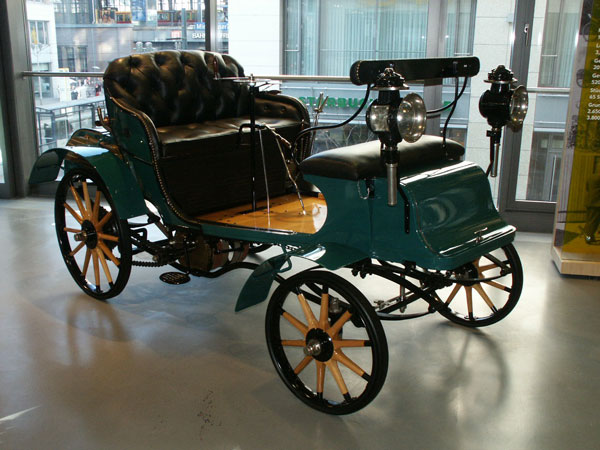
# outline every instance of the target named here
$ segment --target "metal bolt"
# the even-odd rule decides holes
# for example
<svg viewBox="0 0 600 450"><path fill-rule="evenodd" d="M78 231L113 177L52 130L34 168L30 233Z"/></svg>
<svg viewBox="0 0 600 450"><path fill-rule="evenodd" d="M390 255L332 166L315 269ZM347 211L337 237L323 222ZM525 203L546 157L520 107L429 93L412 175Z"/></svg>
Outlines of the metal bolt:
<svg viewBox="0 0 600 450"><path fill-rule="evenodd" d="M333 297L330 297L329 306L329 312L333 314L338 314L342 312L341 302L337 298Z"/></svg>
<svg viewBox="0 0 600 450"><path fill-rule="evenodd" d="M321 345L319 341L315 339L311 339L308 343L304 348L303 350L305 355L308 356L316 356L320 354L322 350Z"/></svg>

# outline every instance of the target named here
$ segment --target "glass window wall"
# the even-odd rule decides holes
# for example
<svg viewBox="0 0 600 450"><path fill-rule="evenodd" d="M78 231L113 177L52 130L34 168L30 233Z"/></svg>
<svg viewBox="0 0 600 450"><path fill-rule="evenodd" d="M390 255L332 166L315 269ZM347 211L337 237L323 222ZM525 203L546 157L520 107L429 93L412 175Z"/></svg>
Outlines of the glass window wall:
<svg viewBox="0 0 600 450"><path fill-rule="evenodd" d="M31 62L31 69L36 72L65 72L65 77L35 76L32 82L35 101L35 118L37 129L39 152L65 144L73 130L84 127L95 127L96 107L104 107L104 95L101 76L93 77L69 76L68 73L89 72L102 73L110 61L129 54L172 49L205 49L204 0L26 0ZM219 51L226 52L228 48L227 0L218 0L217 9L221 45Z"/></svg>
<svg viewBox="0 0 600 450"><path fill-rule="evenodd" d="M289 0L284 2L283 73L298 75L346 76L352 63L361 59L386 59L421 58L427 55L428 22L432 14L428 1L414 0L405 0L393 2L374 2L366 0L345 1ZM287 82L283 84L283 92L302 98L313 112L320 91L329 97L323 112L319 117L320 123L333 123L340 122L355 112L364 95L364 88L348 85L318 82ZM467 56L473 53L474 25L476 2L472 0L447 0L446 5L447 14L445 32L442 37L444 48L439 56ZM314 152L342 145L350 145L376 137L370 136L364 121L363 114L350 124L340 129L322 131L316 134ZM465 145L469 110L470 86L468 86L448 126L448 136ZM442 104L449 104L454 98L454 80L447 80L442 91ZM411 89L423 96L424 87L413 82ZM449 111L445 111L440 120L442 129ZM369 101L377 97L374 93ZM428 105L432 108L440 105Z"/></svg>
<svg viewBox="0 0 600 450"><path fill-rule="evenodd" d="M578 38L581 0L537 0L534 15L534 37L537 41L532 42L530 58L529 87L546 88L530 95L530 110L523 130L516 196L516 200L544 202L556 202L558 189L559 177L569 96L568 91L561 92L559 88L569 88L571 84L573 61Z"/></svg>
<svg viewBox="0 0 600 450"><path fill-rule="evenodd" d="M290 0L286 3L285 18L284 74L347 76L348 69L355 60L366 59L416 58L425 57L428 13L428 2L417 0L405 0L394 2L373 2L368 0L332 1L304 0Z"/></svg>
<svg viewBox="0 0 600 450"><path fill-rule="evenodd" d="M404 0L395 2L300 0L265 0L260 8L243 0L218 0L217 5L217 28L216 51L230 52L251 73L268 75L277 74L347 76L350 65L357 59L412 58L426 57L428 28L431 13L428 0ZM204 0L43 0L27 2L32 70L70 73L83 72L103 72L110 61L123 55L167 49L204 49L206 34ZM101 78L74 75L65 78L35 77L33 81L35 96L39 151L64 143L73 129L94 126L96 106L104 106ZM303 99L312 111L321 91L328 98L320 123L339 122L352 114L363 100L364 88L348 84L284 82L281 87L284 92ZM446 8L445 45L439 56L462 56L472 54L475 0L448 0ZM321 149L361 142L369 138L363 114L347 128L328 131L316 137L317 147ZM449 137L465 143L469 112L468 89L459 105L449 126ZM443 89L442 103L450 103L454 94L454 84L446 84ZM412 90L423 95L423 85L413 84Z"/></svg>

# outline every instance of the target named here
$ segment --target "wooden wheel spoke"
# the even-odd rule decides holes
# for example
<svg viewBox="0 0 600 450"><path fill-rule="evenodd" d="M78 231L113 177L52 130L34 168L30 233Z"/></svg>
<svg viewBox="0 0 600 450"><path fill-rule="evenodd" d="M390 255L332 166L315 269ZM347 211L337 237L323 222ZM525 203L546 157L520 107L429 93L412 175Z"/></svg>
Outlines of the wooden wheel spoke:
<svg viewBox="0 0 600 450"><path fill-rule="evenodd" d="M282 346L287 346L304 347L306 344L307 343L303 340L282 340L281 343Z"/></svg>
<svg viewBox="0 0 600 450"><path fill-rule="evenodd" d="M98 237L101 239L119 243L119 239L118 236L115 236L102 233L98 233Z"/></svg>
<svg viewBox="0 0 600 450"><path fill-rule="evenodd" d="M342 395L346 398L349 396L348 389L337 363L333 358L325 363L327 367L331 372Z"/></svg>
<svg viewBox="0 0 600 450"><path fill-rule="evenodd" d="M112 212L113 211L109 212L97 223L96 228L98 230L102 230L103 226L109 221L112 216Z"/></svg>
<svg viewBox="0 0 600 450"><path fill-rule="evenodd" d="M301 372L315 359L310 356L306 356L296 367L293 372L297 375L301 373Z"/></svg>
<svg viewBox="0 0 600 450"><path fill-rule="evenodd" d="M309 328L318 328L318 323L306 299L302 293L298 293L297 297L301 306L305 316L308 323Z"/></svg>
<svg viewBox="0 0 600 450"><path fill-rule="evenodd" d="M95 224L98 221L100 205L101 190L97 189L96 192L92 214L92 220Z"/></svg>
<svg viewBox="0 0 600 450"><path fill-rule="evenodd" d="M114 284L113 283L112 277L110 271L106 262L106 259L102 251L97 247L95 250L96 250L97 256L100 262L106 276L107 280L110 285Z"/></svg>
<svg viewBox="0 0 600 450"><path fill-rule="evenodd" d="M94 274L96 286L99 290L100 284L100 271L99 264L98 255L96 251L92 251L92 258L94 270Z"/></svg>
<svg viewBox="0 0 600 450"><path fill-rule="evenodd" d="M84 196L85 206L86 204L86 209L89 215L89 219L92 219L92 210L91 199L89 195L89 193L88 186L86 181L82 181L82 188Z"/></svg>
<svg viewBox="0 0 600 450"><path fill-rule="evenodd" d="M485 283L493 287L509 293L511 292L511 288L503 285L499 283L492 281L487 281L483 283Z"/></svg>
<svg viewBox="0 0 600 450"><path fill-rule="evenodd" d="M88 219L90 218L88 212L85 208L83 204L82 200L76 190L72 185L70 189L75 200L79 208L81 215L82 219Z"/></svg>
<svg viewBox="0 0 600 450"><path fill-rule="evenodd" d="M83 220L79 214L66 202L64 202L63 205L65 208L73 217L79 224L83 224Z"/></svg>
<svg viewBox="0 0 600 450"><path fill-rule="evenodd" d="M326 367L325 363L317 361L316 363L317 365L317 393L321 396L322 396L324 388L325 373Z"/></svg>
<svg viewBox="0 0 600 450"><path fill-rule="evenodd" d="M348 311L346 311L330 328L326 330L331 337L333 338L337 337L338 334L344 325L352 316L352 314Z"/></svg>
<svg viewBox="0 0 600 450"><path fill-rule="evenodd" d="M323 292L321 296L321 303L319 323L319 328L323 329L323 330L327 328L328 324L329 304L329 295L325 286L324 287Z"/></svg>
<svg viewBox="0 0 600 450"><path fill-rule="evenodd" d="M333 359L341 363L357 374L359 376L363 378L367 375L365 371L359 366L340 350L336 350L333 355Z"/></svg>
<svg viewBox="0 0 600 450"><path fill-rule="evenodd" d="M487 265L478 267L479 272L482 273L489 270L497 268L499 266L493 263Z"/></svg>
<svg viewBox="0 0 600 450"><path fill-rule="evenodd" d="M85 242L81 242L74 250L69 253L70 256L72 257L77 253L85 246Z"/></svg>
<svg viewBox="0 0 600 450"><path fill-rule="evenodd" d="M445 302L445 305L449 305L455 297L458 292L462 286L463 285L457 284L456 284L454 288Z"/></svg>
<svg viewBox="0 0 600 450"><path fill-rule="evenodd" d="M470 286L465 286L466 296L467 307L468 311L468 315L471 320L474 320L473 311L472 291L472 287Z"/></svg>
<svg viewBox="0 0 600 450"><path fill-rule="evenodd" d="M473 286L474 288L482 298L491 310L495 313L498 311L493 302L487 294L481 285L477 284Z"/></svg>
<svg viewBox="0 0 600 450"><path fill-rule="evenodd" d="M367 347L371 346L371 341L367 340L347 339L343 339L339 340L333 340L334 347L335 349L347 347Z"/></svg>
<svg viewBox="0 0 600 450"><path fill-rule="evenodd" d="M304 337L308 332L308 327L297 319L292 315L285 311L281 314L289 323L301 332Z"/></svg>
<svg viewBox="0 0 600 450"><path fill-rule="evenodd" d="M97 245L102 251L116 266L120 266L120 261L116 258L112 252L103 242L99 241Z"/></svg>
<svg viewBox="0 0 600 450"><path fill-rule="evenodd" d="M75 233L79 233L83 230L79 229L76 229L68 227L64 227L64 231L67 232Z"/></svg>
<svg viewBox="0 0 600 450"><path fill-rule="evenodd" d="M89 248L86 251L86 257L85 255L84 265L82 269L82 274L85 279L87 272L89 265L90 260L92 252Z"/></svg>

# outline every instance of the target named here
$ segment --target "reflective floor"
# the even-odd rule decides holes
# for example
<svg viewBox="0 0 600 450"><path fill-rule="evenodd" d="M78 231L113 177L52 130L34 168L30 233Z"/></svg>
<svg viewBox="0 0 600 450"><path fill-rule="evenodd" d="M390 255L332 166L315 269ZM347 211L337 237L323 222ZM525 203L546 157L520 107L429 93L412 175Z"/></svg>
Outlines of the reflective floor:
<svg viewBox="0 0 600 450"><path fill-rule="evenodd" d="M51 200L0 201L0 421L0 448L115 449L375 449L533 449L598 448L600 436L600 280L560 277L550 260L550 235L519 234L516 244L526 272L522 300L506 319L481 331L460 328L438 315L384 325L390 349L390 366L385 386L373 403L352 416L331 417L308 408L287 391L271 364L264 338L265 303L236 314L233 305L248 271L238 270L214 280L195 279L183 286L169 286L159 281L160 268L135 268L123 294L105 304L84 296L71 279L61 259L55 237Z"/></svg>

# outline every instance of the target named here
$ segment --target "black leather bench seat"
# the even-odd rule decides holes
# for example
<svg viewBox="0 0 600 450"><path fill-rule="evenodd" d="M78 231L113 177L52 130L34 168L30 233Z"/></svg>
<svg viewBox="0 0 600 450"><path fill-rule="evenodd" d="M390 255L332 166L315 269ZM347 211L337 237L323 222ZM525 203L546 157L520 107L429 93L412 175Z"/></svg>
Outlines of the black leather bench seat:
<svg viewBox="0 0 600 450"><path fill-rule="evenodd" d="M165 193L184 214L191 217L216 210L251 202L253 184L257 200L266 196L265 169L267 173L269 195L274 196L285 193L287 176L286 168L273 137L269 132L263 134L265 168L261 152L251 155L249 133L246 129L240 143L239 126L250 121L250 96L247 85L232 81L230 77L244 77L243 67L231 56L201 50L179 51L168 50L152 53L136 54L114 60L109 65L104 76L104 85L109 105L116 100L135 112L144 113L140 120L152 122L147 129L155 128L157 144L156 164L165 187ZM304 127L309 125L310 119L305 105L298 100L278 93L261 91L256 95L254 106L258 122L266 123L289 141ZM122 136L115 135L118 142Z"/></svg>
<svg viewBox="0 0 600 450"><path fill-rule="evenodd" d="M379 141L371 141L369 142L322 152L305 159L300 165L301 171L305 174L310 174L327 177L354 180L386 176L385 166L380 156L380 149L381 145ZM402 142L398 145L399 155L399 161L398 168L399 172L422 165L440 161L458 160L464 153L464 147L457 142L446 139L446 148L444 148L442 137L432 136L423 136L415 143Z"/></svg>
<svg viewBox="0 0 600 450"><path fill-rule="evenodd" d="M244 124L250 124L250 116L243 116L234 118L229 118L182 125L171 125L157 128L158 137L162 147L162 156L168 157L183 156L199 151L217 151L224 146L237 145L239 128ZM300 129L299 120L286 118L256 117L257 124L263 123L273 128L280 134L290 141ZM263 142L271 148L272 134L263 131ZM249 127L244 129L246 143L250 141L248 135L250 131Z"/></svg>

